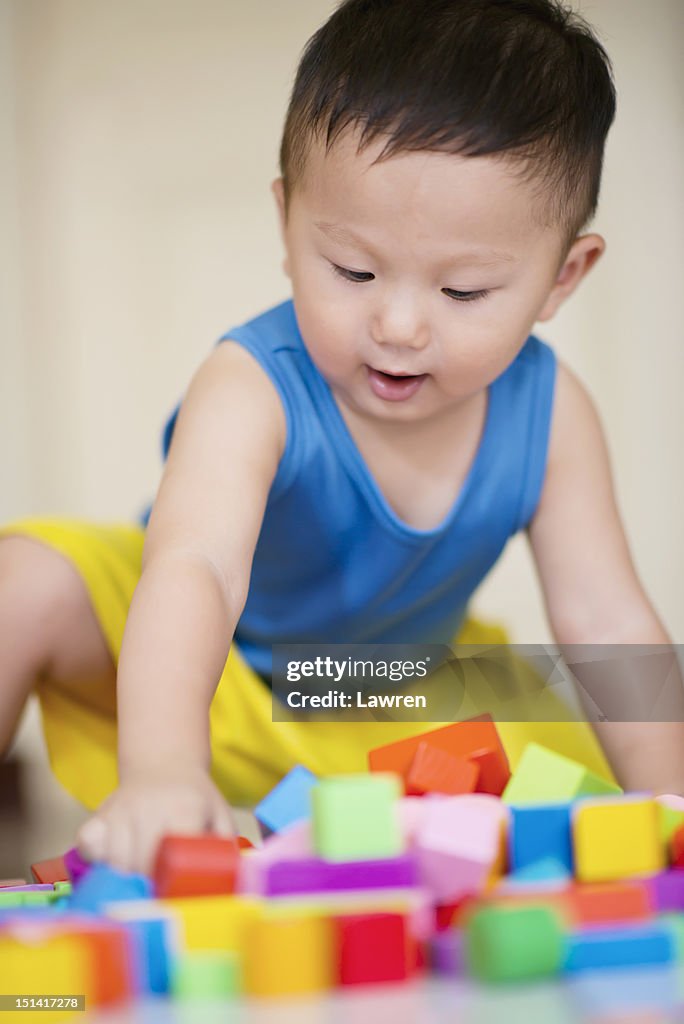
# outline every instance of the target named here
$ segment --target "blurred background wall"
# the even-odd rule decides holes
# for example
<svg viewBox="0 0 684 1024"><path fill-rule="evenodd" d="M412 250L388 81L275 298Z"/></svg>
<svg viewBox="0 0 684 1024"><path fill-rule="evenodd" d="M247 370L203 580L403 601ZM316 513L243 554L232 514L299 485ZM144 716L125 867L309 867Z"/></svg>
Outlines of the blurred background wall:
<svg viewBox="0 0 684 1024"><path fill-rule="evenodd" d="M288 296L269 182L276 174L280 129L297 60L306 40L335 6L330 0L261 0L248 4L217 0L0 0L0 473L0 521L27 514L58 514L106 519L134 517L156 488L160 473L159 434L163 420L182 393L192 373L222 331ZM594 24L614 63L619 99L617 120L609 138L599 216L592 227L607 238L607 252L571 302L538 331L584 378L599 405L612 452L618 494L638 568L674 639L684 642L684 532L682 528L684 419L679 389L684 379L684 66L681 60L684 20L683 0L575 0L574 5ZM521 643L550 638L525 541L518 537L477 597L478 611L505 620Z"/></svg>

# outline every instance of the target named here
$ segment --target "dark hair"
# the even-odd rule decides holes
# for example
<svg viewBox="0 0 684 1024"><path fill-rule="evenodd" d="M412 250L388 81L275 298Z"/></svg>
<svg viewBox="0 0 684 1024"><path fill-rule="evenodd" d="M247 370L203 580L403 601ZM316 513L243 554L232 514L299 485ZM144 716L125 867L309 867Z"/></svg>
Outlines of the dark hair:
<svg viewBox="0 0 684 1024"><path fill-rule="evenodd" d="M543 225L560 225L564 241L563 260L572 242L592 218L598 204L605 140L615 115L616 96L610 59L587 23L560 0L345 0L307 43L298 68L279 150L286 205L303 174L311 139L324 138L327 152L346 126L361 127L359 151L382 134L388 137L378 161L408 150L439 150L467 156L510 153L515 173L534 186L539 205L534 213Z"/></svg>

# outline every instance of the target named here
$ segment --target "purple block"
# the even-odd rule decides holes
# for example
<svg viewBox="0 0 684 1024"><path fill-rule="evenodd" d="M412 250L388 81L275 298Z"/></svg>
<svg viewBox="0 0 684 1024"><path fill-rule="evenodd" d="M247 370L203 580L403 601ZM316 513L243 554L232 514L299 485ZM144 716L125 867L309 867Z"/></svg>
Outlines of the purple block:
<svg viewBox="0 0 684 1024"><path fill-rule="evenodd" d="M14 892L46 891L54 891L53 885L49 883L39 883L35 884L29 884L22 886L17 886L3 887L0 891L1 893Z"/></svg>
<svg viewBox="0 0 684 1024"><path fill-rule="evenodd" d="M76 848L72 848L64 854L63 860L71 881L74 884L91 869L92 863L84 860L81 856Z"/></svg>
<svg viewBox="0 0 684 1024"><path fill-rule="evenodd" d="M684 911L684 870L673 869L661 872L649 879L652 903L656 912Z"/></svg>
<svg viewBox="0 0 684 1024"><path fill-rule="evenodd" d="M465 962L463 948L464 943L463 934L460 929L452 928L436 933L430 941L430 963L435 972L440 974L459 975L464 974Z"/></svg>
<svg viewBox="0 0 684 1024"><path fill-rule="evenodd" d="M412 855L405 855L394 858L334 863L311 857L298 860L282 860L267 866L265 872L265 895L272 895L386 888L403 888L417 886L417 865Z"/></svg>

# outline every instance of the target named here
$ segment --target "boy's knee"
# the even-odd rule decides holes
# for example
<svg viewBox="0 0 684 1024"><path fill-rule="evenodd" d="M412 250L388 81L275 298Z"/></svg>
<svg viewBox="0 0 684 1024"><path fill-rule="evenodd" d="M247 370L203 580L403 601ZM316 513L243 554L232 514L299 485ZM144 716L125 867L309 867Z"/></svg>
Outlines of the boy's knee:
<svg viewBox="0 0 684 1024"><path fill-rule="evenodd" d="M87 606L88 600L86 589L75 568L56 550L41 542L19 535L0 537L0 615L4 620L4 630L14 629L18 641L24 629L37 647L72 617Z"/></svg>

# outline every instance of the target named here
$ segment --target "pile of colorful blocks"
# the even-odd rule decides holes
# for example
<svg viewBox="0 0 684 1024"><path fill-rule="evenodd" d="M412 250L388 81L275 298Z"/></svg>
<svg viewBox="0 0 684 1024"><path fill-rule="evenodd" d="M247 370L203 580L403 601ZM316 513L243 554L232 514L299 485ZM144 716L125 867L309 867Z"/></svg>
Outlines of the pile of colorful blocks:
<svg viewBox="0 0 684 1024"><path fill-rule="evenodd" d="M0 883L0 992L84 992L89 1007L125 1002L150 993L175 998L297 997L341 987L407 981L429 971L491 983L574 976L580 972L676 963L684 957L684 800L628 793L563 756L531 742L512 775L494 723L481 717L375 749L370 756L369 773L319 778L297 765L254 810L266 836L261 846L216 836L166 835L159 847L152 877L118 873L105 864L84 864L75 852L32 866L35 885Z"/></svg>

